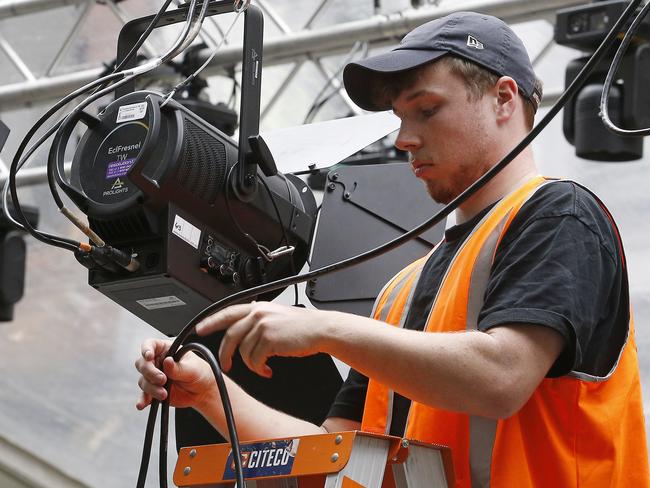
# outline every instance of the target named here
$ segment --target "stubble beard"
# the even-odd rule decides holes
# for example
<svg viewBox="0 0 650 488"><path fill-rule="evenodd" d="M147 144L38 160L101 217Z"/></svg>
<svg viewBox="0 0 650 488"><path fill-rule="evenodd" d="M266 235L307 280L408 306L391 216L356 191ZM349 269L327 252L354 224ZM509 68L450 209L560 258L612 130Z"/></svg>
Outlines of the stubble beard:
<svg viewBox="0 0 650 488"><path fill-rule="evenodd" d="M432 199L438 203L446 205L452 201L488 171L492 167L488 164L475 165L467 164L461 164L455 176L448 182L444 182L440 180L425 180L425 184L428 192Z"/></svg>

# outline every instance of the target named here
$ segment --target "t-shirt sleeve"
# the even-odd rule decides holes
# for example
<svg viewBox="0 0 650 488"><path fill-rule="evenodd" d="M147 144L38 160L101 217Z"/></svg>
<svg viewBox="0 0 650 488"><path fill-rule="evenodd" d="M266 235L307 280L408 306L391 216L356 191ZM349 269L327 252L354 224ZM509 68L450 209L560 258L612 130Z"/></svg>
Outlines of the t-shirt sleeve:
<svg viewBox="0 0 650 488"><path fill-rule="evenodd" d="M595 201L576 197L576 188L571 185L571 190L552 193L532 204L526 211L522 209L508 230L496 253L483 307L478 319L478 329L484 331L499 325L516 324L530 324L546 326L555 330L564 338L566 346L547 375L551 377L562 376L582 364L584 352L588 349L597 326L605 315L612 290L620 279L611 226Z"/></svg>
<svg viewBox="0 0 650 488"><path fill-rule="evenodd" d="M368 385L368 378L355 370L351 368L346 380L341 387L327 415L327 418L334 417L343 418L361 422Z"/></svg>

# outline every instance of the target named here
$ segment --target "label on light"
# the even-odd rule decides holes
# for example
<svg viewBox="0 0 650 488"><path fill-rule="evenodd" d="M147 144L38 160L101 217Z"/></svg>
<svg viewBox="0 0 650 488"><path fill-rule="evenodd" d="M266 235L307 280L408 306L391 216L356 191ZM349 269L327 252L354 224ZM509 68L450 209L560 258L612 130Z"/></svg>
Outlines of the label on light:
<svg viewBox="0 0 650 488"><path fill-rule="evenodd" d="M139 120L145 117L147 109L147 101L138 103L120 106L118 112L116 123L119 123L136 120Z"/></svg>
<svg viewBox="0 0 650 488"><path fill-rule="evenodd" d="M187 305L182 300L175 296L167 296L161 297L147 299L137 300L139 304L148 310L152 310Z"/></svg>
<svg viewBox="0 0 650 488"><path fill-rule="evenodd" d="M201 230L178 215L176 215L172 228L172 233L197 249L198 249L201 235Z"/></svg>

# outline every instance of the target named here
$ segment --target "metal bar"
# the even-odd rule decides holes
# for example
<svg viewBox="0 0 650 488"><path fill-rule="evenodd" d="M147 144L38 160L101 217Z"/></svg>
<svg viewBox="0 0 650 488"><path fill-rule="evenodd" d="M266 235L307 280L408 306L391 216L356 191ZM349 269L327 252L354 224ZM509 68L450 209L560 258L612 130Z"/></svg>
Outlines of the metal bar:
<svg viewBox="0 0 650 488"><path fill-rule="evenodd" d="M317 67L329 82L329 84L335 88L340 96L344 102L351 110L355 115L360 115L364 113L362 109L361 109L354 103L345 90L340 80L332 73L324 67L322 63L319 59L314 61L314 62Z"/></svg>
<svg viewBox="0 0 650 488"><path fill-rule="evenodd" d="M117 19L121 21L124 24L131 20L121 7L120 8L114 0L108 0L103 3L113 12L113 13ZM141 48L151 57L157 57L156 51L148 40L143 43Z"/></svg>
<svg viewBox="0 0 650 488"><path fill-rule="evenodd" d="M0 3L0 20L7 18L35 13L71 5L76 5L84 2L88 2L91 0L5 0Z"/></svg>
<svg viewBox="0 0 650 488"><path fill-rule="evenodd" d="M21 169L16 176L16 182L17 186L26 186L39 184L47 182L47 170L46 166L40 166L38 167ZM6 173L0 173L0 193L6 182L8 177L8 172ZM64 165L65 173L68 177L70 174L71 162L67 162Z"/></svg>
<svg viewBox="0 0 650 488"><path fill-rule="evenodd" d="M378 45L394 43L414 27L427 21L448 14L456 9L448 8L410 10L405 12L356 21L311 31L303 31L268 41L265 46L264 58L265 67L290 62L308 53L315 57L347 52L355 41L369 42ZM65 94L73 89L91 81L100 73L101 68L28 83L19 83L0 87L0 105L1 109L21 107L25 104L54 98ZM532 2L525 0L478 0L470 4L465 4L464 8L499 16L508 22L517 22L531 19L566 6L581 4L584 0L548 0L544 2ZM222 74L241 62L241 49L238 45L222 49L205 71L205 75ZM205 60L210 50L205 50Z"/></svg>
<svg viewBox="0 0 650 488"><path fill-rule="evenodd" d="M68 50L75 38L83 26L90 4L86 3L79 6L81 11L75 23L56 56L46 71L46 75L49 76L56 68L63 58L63 57Z"/></svg>
<svg viewBox="0 0 650 488"><path fill-rule="evenodd" d="M305 28L309 28L320 14L323 9L330 1L331 0L322 0L318 7L317 7L308 20L305 25Z"/></svg>
<svg viewBox="0 0 650 488"><path fill-rule="evenodd" d="M27 66L22 60L2 34L0 32L0 49L2 49L13 64L28 81L35 81L36 78L31 71Z"/></svg>
<svg viewBox="0 0 650 488"><path fill-rule="evenodd" d="M267 115L288 87L290 83L296 75L304 63L306 59L300 61L295 63L291 70L281 84L262 111L260 115L261 120L264 120Z"/></svg>
<svg viewBox="0 0 650 488"><path fill-rule="evenodd" d="M7 176L9 172L7 167L3 160L0 157L0 178L6 177Z"/></svg>
<svg viewBox="0 0 650 488"><path fill-rule="evenodd" d="M273 23L284 33L288 33L292 32L291 28L286 23L270 5L264 0L257 0L256 3L262 10L265 16L270 18Z"/></svg>

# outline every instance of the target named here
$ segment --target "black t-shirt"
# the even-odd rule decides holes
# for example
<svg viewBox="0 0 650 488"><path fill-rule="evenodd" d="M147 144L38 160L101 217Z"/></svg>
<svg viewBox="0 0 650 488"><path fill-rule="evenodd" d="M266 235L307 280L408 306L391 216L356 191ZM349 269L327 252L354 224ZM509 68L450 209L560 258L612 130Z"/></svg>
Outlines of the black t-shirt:
<svg viewBox="0 0 650 488"><path fill-rule="evenodd" d="M623 267L618 238L610 220L590 193L572 182L560 181L543 186L524 204L512 222L498 248L491 271L483 307L478 318L478 327L482 332L499 325L516 324L531 324L551 327L564 337L565 348L548 373L547 377L557 377L575 371L601 377L607 375L615 364L626 337L629 315L627 280ZM491 206L469 221L446 230L444 242L424 265L404 327L415 330L423 330L444 272L458 249L473 229L491 208ZM368 378L351 369L327 416L361 421L367 388ZM411 401L395 392L391 435L402 436Z"/></svg>

